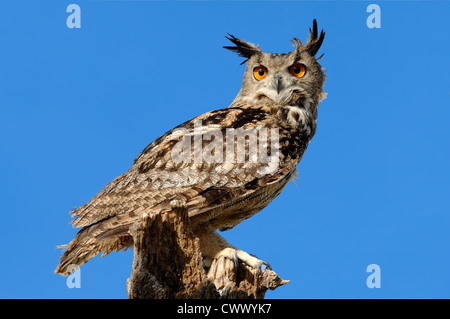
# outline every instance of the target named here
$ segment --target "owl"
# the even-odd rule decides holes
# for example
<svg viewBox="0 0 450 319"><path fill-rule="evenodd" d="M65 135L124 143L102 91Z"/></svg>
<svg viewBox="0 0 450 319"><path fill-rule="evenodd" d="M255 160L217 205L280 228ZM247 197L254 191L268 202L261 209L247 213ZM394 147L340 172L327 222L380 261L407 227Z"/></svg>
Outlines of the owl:
<svg viewBox="0 0 450 319"><path fill-rule="evenodd" d="M260 211L282 192L289 181L296 177L296 168L315 133L319 103L325 96L324 92L325 74L316 55L325 37L323 30L319 33L315 19L307 41L304 45L298 38L293 38L294 51L281 54L263 52L260 47L228 34L227 38L233 45L224 47L244 58L245 70L240 91L229 106L202 114L178 126L159 137L145 148L135 159L130 169L110 183L87 203L71 212L73 227L82 227L72 241L66 245L55 272L66 276L70 265L81 265L100 253L107 254L114 250L118 251L134 245L129 227L144 213L166 213L174 217L174 203L181 204L187 209L193 233L198 237L206 268L213 260L223 256L256 268L269 264L233 246L218 233L232 228Z"/></svg>

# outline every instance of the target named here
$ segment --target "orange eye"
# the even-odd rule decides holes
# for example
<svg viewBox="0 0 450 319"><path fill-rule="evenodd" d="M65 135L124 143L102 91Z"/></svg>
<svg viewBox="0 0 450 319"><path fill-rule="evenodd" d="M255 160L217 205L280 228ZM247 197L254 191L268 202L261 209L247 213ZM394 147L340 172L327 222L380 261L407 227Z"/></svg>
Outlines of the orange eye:
<svg viewBox="0 0 450 319"><path fill-rule="evenodd" d="M265 67L261 66L257 67L255 67L254 70L253 69L255 79L259 81L263 79L267 74L267 69Z"/></svg>
<svg viewBox="0 0 450 319"><path fill-rule="evenodd" d="M292 75L298 78L300 78L304 76L306 72L306 68L304 64L302 64L298 63L300 64L295 64L290 67L290 69L289 69Z"/></svg>

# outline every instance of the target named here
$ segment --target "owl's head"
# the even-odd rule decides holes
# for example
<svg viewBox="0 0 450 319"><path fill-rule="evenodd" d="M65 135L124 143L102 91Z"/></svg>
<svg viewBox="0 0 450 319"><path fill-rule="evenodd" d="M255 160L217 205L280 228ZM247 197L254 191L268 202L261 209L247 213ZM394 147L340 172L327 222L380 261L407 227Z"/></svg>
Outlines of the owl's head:
<svg viewBox="0 0 450 319"><path fill-rule="evenodd" d="M316 58L317 53L323 41L325 34L323 30L318 35L317 23L314 19L309 39L305 45L297 38L293 38L294 51L281 54L263 52L258 46L232 36L226 37L236 46L225 46L224 48L235 52L246 59L242 64L246 63L246 68L241 89L231 105L241 102L259 104L287 106L298 106L314 113L319 103L326 95L323 91L325 75L318 61L322 57Z"/></svg>

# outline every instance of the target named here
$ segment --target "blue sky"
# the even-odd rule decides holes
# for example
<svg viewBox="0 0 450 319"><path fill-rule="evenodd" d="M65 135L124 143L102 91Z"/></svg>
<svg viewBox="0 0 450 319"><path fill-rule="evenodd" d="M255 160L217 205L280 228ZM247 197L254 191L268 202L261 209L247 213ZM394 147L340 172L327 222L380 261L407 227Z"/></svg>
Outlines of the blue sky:
<svg viewBox="0 0 450 319"><path fill-rule="evenodd" d="M329 97L320 104L317 132L298 168L300 172L296 187L293 183L263 211L223 235L236 246L268 261L279 275L292 282L266 294L267 298L450 298L450 221L449 186L450 138L448 122L450 116L449 1L373 1L381 7L381 29L369 29L366 24L368 1L85 1L10 1L0 2L0 191L1 233L0 298L126 298L125 283L131 272L132 250L95 258L81 268L81 288L68 289L65 278L52 274L60 255L55 246L69 242L78 231L69 225L71 209L85 203L106 184L129 169L135 156L148 144L167 130L201 113L228 106L240 88L244 67L239 65L242 60L221 47L228 44L224 36L229 33L258 44L266 51L281 53L293 49L289 39L296 36L305 41L314 17L326 32L321 63L328 70L325 90ZM67 7L72 2L81 7L81 29L70 29L66 27ZM381 268L381 288L368 289L366 267L375 263Z"/></svg>

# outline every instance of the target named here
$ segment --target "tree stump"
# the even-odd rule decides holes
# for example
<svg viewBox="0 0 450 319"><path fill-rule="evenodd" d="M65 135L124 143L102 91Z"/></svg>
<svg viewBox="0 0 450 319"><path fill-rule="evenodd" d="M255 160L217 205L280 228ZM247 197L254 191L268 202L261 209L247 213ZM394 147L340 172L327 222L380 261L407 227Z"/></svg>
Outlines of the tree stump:
<svg viewBox="0 0 450 319"><path fill-rule="evenodd" d="M215 299L224 298L253 299L263 299L268 288L272 290L290 281L283 280L273 271L266 268L262 271L240 262L236 265L232 260L222 257L213 261L209 269L205 269L198 239L192 231L186 208L178 203L173 203L174 218L169 218L168 214L145 213L136 221L130 229L134 242L134 257L131 276L127 281L127 291L129 299L195 299L206 298Z"/></svg>

